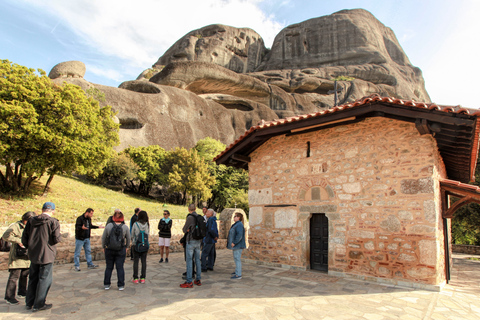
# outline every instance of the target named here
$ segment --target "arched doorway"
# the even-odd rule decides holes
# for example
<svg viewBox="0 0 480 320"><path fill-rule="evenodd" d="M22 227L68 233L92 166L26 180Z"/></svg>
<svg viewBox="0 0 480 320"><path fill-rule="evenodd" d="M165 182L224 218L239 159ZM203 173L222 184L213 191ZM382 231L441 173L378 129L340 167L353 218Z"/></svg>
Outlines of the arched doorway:
<svg viewBox="0 0 480 320"><path fill-rule="evenodd" d="M324 272L328 271L328 219L324 213L313 213L310 222L310 268L313 270L324 271Z"/></svg>

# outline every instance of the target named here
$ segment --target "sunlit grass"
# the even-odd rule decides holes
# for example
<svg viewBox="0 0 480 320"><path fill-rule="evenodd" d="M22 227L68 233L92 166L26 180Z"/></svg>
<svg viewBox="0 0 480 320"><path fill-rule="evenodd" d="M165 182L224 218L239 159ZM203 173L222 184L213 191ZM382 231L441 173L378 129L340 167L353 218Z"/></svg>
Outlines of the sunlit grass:
<svg viewBox="0 0 480 320"><path fill-rule="evenodd" d="M158 219L163 217L163 210L166 209L170 211L172 219L184 219L188 212L186 206L181 206L161 203L155 200L133 195L123 193L87 183L76 178L60 176L55 176L51 184L50 191L46 197L41 196L47 177L44 177L33 185L31 194L24 196L15 196L0 194L0 225L5 226L13 222L18 221L23 214L27 211L41 212L41 208L44 202L50 201L56 204L56 210L55 217L63 223L74 223L77 217L83 213L88 207L93 208L95 211L92 221L97 224L104 224L108 218L116 208L120 209L125 215L126 220L132 216L135 208L139 207L143 210L147 211L150 219Z"/></svg>

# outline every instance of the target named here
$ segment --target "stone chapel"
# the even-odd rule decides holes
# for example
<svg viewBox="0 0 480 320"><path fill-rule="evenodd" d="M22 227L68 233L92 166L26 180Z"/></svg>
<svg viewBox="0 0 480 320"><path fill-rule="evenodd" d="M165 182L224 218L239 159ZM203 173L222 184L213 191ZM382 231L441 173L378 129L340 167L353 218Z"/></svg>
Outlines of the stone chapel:
<svg viewBox="0 0 480 320"><path fill-rule="evenodd" d="M391 284L439 290L449 280L451 259L450 227L454 210L462 204L480 201L480 189L467 183L473 181L479 145L480 110L415 102L374 95L320 112L260 123L254 126L227 148L215 159L217 163L249 169L249 247L244 257L257 263L304 270L319 270L335 276L352 277ZM450 205L450 196L461 198L454 206Z"/></svg>

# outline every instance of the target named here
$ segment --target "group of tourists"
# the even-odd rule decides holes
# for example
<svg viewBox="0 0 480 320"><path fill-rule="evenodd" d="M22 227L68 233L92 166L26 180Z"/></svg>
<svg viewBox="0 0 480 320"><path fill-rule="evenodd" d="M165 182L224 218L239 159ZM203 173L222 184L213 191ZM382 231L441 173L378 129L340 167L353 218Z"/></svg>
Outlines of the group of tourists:
<svg viewBox="0 0 480 320"><path fill-rule="evenodd" d="M10 304L20 304L16 298L25 298L26 308L34 312L52 308L52 304L46 304L46 298L53 280L53 265L56 255L56 245L61 239L59 221L51 216L55 213L55 204L51 202L46 202L42 207L42 213L37 216L34 212L28 211L22 216L21 221L16 222L9 226L1 238L11 243L8 266L10 272L5 294L5 300Z"/></svg>
<svg viewBox="0 0 480 320"><path fill-rule="evenodd" d="M190 204L188 208L189 213L187 216L185 224L183 227L184 236L180 242L184 244L186 265L185 282L179 285L182 288L193 288L193 285L201 286L201 273L209 270L213 271L215 259L215 244L218 238L218 229L214 210L204 208L204 216L197 215L195 204ZM242 251L246 248L245 231L243 224L243 215L238 211L234 216L235 223L231 226L227 240L227 248L233 250L234 261L236 266L235 271L231 275L231 279L237 280L242 278L242 272L241 257ZM195 281L192 280L195 275ZM195 273L195 265L197 267Z"/></svg>
<svg viewBox="0 0 480 320"><path fill-rule="evenodd" d="M10 225L1 238L11 244L8 266L10 275L6 286L5 301L10 304L19 304L18 298L25 298L26 308L35 312L52 308L52 304L46 304L46 298L53 279L53 265L56 255L56 244L61 241L59 221L51 216L55 213L55 204L47 201L42 208L42 213L38 215L31 211L26 212L19 221ZM133 284L145 284L147 265L147 256L150 245L148 239L150 231L149 217L146 211L136 208L131 218L129 228L125 223L124 214L118 209L108 218L106 226L97 226L92 224L93 209L89 208L76 220L75 232L74 271L80 271L80 252L84 249L88 269L99 268L92 261L90 238L92 229L104 228L101 240L104 251L106 266L104 276L104 290L110 290L112 271L116 268L118 290L123 291L125 287L125 277L124 264L129 246L133 265ZM213 271L216 257L215 245L218 239L218 230L215 210L203 208L203 216L196 213L196 205L190 204L188 208L188 214L183 228L184 236L180 241L184 247L186 271L182 276L186 281L179 286L183 288L193 288L193 285L201 286L201 272ZM228 234L227 247L233 251L235 270L230 277L235 280L242 278L241 254L246 247L243 214L236 212L234 218L234 222ZM163 215L158 224L160 255L159 263L168 263L170 241L172 234L172 221L169 210L164 210ZM139 274L139 262L141 267Z"/></svg>

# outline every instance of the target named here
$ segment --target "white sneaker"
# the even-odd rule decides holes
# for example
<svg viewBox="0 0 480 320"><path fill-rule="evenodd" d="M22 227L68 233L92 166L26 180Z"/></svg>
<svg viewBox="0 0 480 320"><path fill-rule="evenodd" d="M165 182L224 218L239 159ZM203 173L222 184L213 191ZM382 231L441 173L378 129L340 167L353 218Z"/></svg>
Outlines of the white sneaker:
<svg viewBox="0 0 480 320"><path fill-rule="evenodd" d="M105 290L109 290L111 287L111 285L106 285L104 286Z"/></svg>
<svg viewBox="0 0 480 320"><path fill-rule="evenodd" d="M118 288L119 291L123 291L124 289L124 287L122 286Z"/></svg>

